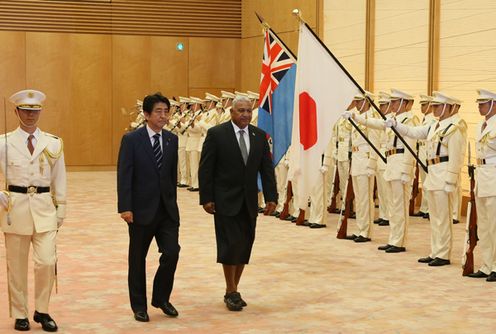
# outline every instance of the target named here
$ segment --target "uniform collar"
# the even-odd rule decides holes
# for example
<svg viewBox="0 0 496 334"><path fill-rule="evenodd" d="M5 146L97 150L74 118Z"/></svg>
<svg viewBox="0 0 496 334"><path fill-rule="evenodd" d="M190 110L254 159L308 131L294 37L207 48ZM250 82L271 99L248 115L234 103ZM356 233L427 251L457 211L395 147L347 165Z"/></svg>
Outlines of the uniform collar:
<svg viewBox="0 0 496 334"><path fill-rule="evenodd" d="M23 128L18 127L18 129L19 133L25 142L27 142L28 138L31 134L27 132L22 129ZM36 129L32 134L34 137L34 139L38 141L40 137L41 133L40 129L38 128L36 128Z"/></svg>

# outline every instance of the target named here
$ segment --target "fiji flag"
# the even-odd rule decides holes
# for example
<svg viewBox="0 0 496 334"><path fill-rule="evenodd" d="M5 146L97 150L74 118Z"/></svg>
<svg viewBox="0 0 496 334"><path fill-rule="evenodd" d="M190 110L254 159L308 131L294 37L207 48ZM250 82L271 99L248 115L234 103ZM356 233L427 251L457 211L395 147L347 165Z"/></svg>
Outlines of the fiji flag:
<svg viewBox="0 0 496 334"><path fill-rule="evenodd" d="M261 75L258 120L258 127L267 133L272 152L274 166L277 165L286 152L291 142L296 71L296 59L275 34L269 28L265 32L263 61Z"/></svg>

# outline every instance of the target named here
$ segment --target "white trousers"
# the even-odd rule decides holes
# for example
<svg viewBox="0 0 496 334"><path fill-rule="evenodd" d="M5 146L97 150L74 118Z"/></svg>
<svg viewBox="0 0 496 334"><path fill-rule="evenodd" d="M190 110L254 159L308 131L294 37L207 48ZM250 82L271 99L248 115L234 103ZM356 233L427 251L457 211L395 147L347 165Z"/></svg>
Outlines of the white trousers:
<svg viewBox="0 0 496 334"><path fill-rule="evenodd" d="M411 187L410 184L404 184L399 180L388 181L390 198L390 231L388 244L399 247L405 247L407 231L409 219L409 204Z"/></svg>
<svg viewBox="0 0 496 334"><path fill-rule="evenodd" d="M390 193L388 184L386 180L384 180L384 170L376 169L377 192L379 204L379 217L386 220L390 220L390 212L389 208L390 204Z"/></svg>
<svg viewBox="0 0 496 334"><path fill-rule="evenodd" d="M50 296L55 279L56 249L56 230L42 233L35 233L32 235L22 235L5 233L5 240L8 275L8 285L11 301L11 314L14 319L29 318L28 305L28 263L30 244L33 245L34 277L35 310L41 313L48 313Z"/></svg>
<svg viewBox="0 0 496 334"><path fill-rule="evenodd" d="M200 152L196 151L187 151L187 154L189 158L189 169L190 181L189 185L194 188L198 188L199 187L198 182L198 172L199 164Z"/></svg>
<svg viewBox="0 0 496 334"><path fill-rule="evenodd" d="M358 230L356 234L369 238L371 234L371 227L373 224L374 211L373 194L373 177L365 175L352 176L353 187L355 196L356 214L356 222Z"/></svg>
<svg viewBox="0 0 496 334"><path fill-rule="evenodd" d="M421 205L419 211L423 212L424 213L428 213L429 211L428 201L426 191L423 190L423 185L425 181L427 175L425 171L419 166L419 176L420 178L419 191L422 195L421 200Z"/></svg>
<svg viewBox="0 0 496 334"><path fill-rule="evenodd" d="M339 198L336 199L337 207L340 208L341 202L345 200L344 196L345 196L348 178L349 178L350 165L350 161L346 161L338 161L338 165L339 185L339 193L342 201L338 201Z"/></svg>
<svg viewBox="0 0 496 334"><path fill-rule="evenodd" d="M275 211L282 212L285 201L286 203L287 187L287 179L288 169L281 161L275 168L275 173L277 186L278 198L278 204Z"/></svg>
<svg viewBox="0 0 496 334"><path fill-rule="evenodd" d="M185 148L179 148L178 151L178 159L179 179L181 184L189 185L189 181L188 164Z"/></svg>
<svg viewBox="0 0 496 334"><path fill-rule="evenodd" d="M427 191L429 203L431 230L431 252L430 257L434 258L438 257L442 259L449 260L451 256L452 244L452 206L450 194L442 190L437 191Z"/></svg>
<svg viewBox="0 0 496 334"><path fill-rule="evenodd" d="M477 223L477 228L479 240L477 246L480 250L480 253L482 257L482 262L480 270L488 275L492 272L496 272L496 197L481 197L483 198L476 197Z"/></svg>

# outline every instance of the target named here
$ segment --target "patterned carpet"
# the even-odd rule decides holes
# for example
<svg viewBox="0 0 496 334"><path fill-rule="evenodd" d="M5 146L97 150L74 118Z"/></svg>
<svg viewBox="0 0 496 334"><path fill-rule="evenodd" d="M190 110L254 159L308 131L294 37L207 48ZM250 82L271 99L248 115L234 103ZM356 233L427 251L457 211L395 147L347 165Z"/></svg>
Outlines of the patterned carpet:
<svg viewBox="0 0 496 334"><path fill-rule="evenodd" d="M406 253L386 254L377 250L377 246L387 243L388 227L373 226L372 243L359 244L335 238L337 215L328 215L328 229L311 229L263 216L258 219L258 231L251 263L245 271L239 290L249 305L241 312L229 312L223 303L224 283L220 265L215 263L215 243L212 217L204 213L198 204L197 193L179 190L181 221L180 239L182 248L172 300L181 315L176 319L167 318L157 309L149 307L150 323L139 323L134 320L129 305L127 287L127 227L116 214L115 172L73 172L68 174L68 217L59 234L59 293L53 295L50 313L58 323L61 333L344 333L493 333L496 326L493 307L496 293L496 284L461 277L460 259L464 234L464 224L455 225L455 246L451 266L434 268L417 263L417 258L428 255L429 223L419 218L412 219L409 229L409 240ZM13 319L9 319L3 238L0 239L0 333L13 332ZM149 297L153 274L158 262L157 246L153 243L148 259ZM32 332L42 333L40 326L31 321ZM350 219L349 232L354 232L354 221ZM31 292L30 307L34 305Z"/></svg>

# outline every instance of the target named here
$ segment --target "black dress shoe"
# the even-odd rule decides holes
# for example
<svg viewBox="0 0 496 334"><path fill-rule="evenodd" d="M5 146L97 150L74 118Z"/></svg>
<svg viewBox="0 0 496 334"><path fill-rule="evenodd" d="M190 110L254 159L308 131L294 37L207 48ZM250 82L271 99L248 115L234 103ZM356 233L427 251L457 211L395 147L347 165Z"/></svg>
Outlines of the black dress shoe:
<svg viewBox="0 0 496 334"><path fill-rule="evenodd" d="M429 213L425 213L422 218L425 219L430 219Z"/></svg>
<svg viewBox="0 0 496 334"><path fill-rule="evenodd" d="M379 246L378 249L379 250L386 250L391 247L394 247L391 245L387 244L383 246Z"/></svg>
<svg viewBox="0 0 496 334"><path fill-rule="evenodd" d="M371 239L367 237L364 237L360 235L358 237L354 239L354 242L361 243L367 242L371 241Z"/></svg>
<svg viewBox="0 0 496 334"><path fill-rule="evenodd" d="M230 292L232 293L227 293L224 297L224 301L226 305L227 308L231 311L241 311L243 307L242 305L241 296L238 292Z"/></svg>
<svg viewBox="0 0 496 334"><path fill-rule="evenodd" d="M50 316L49 314L44 313L40 313L36 311L34 313L33 320L38 323L41 323L42 327L43 330L49 332L55 332L59 329L58 328L55 322Z"/></svg>
<svg viewBox="0 0 496 334"><path fill-rule="evenodd" d="M358 236L354 234L350 235L347 235L345 238L345 239L350 240L355 240Z"/></svg>
<svg viewBox="0 0 496 334"><path fill-rule="evenodd" d="M272 216L279 217L280 216L280 212L276 211L274 211L269 215Z"/></svg>
<svg viewBox="0 0 496 334"><path fill-rule="evenodd" d="M352 212L352 214L351 212L348 218L352 219L356 219L356 212Z"/></svg>
<svg viewBox="0 0 496 334"><path fill-rule="evenodd" d="M183 184L179 183L178 186L180 188L185 188L189 186L187 184Z"/></svg>
<svg viewBox="0 0 496 334"><path fill-rule="evenodd" d="M136 321L143 322L149 322L149 317L146 311L138 311L134 312L134 318Z"/></svg>
<svg viewBox="0 0 496 334"><path fill-rule="evenodd" d="M429 257L426 257L418 259L418 262L421 263L429 263L434 260L432 258L428 256Z"/></svg>
<svg viewBox="0 0 496 334"><path fill-rule="evenodd" d="M412 214L411 216L416 217L422 217L427 213L420 211L417 212Z"/></svg>
<svg viewBox="0 0 496 334"><path fill-rule="evenodd" d="M188 187L187 190L189 191L191 191L195 188L191 187Z"/></svg>
<svg viewBox="0 0 496 334"><path fill-rule="evenodd" d="M372 222L375 224L379 224L384 220L381 218L377 218L379 219L376 219Z"/></svg>
<svg viewBox="0 0 496 334"><path fill-rule="evenodd" d="M242 298L240 294L240 303L242 307L246 307L247 305L247 304Z"/></svg>
<svg viewBox="0 0 496 334"><path fill-rule="evenodd" d="M309 227L312 228L325 228L326 226L326 224L311 223Z"/></svg>
<svg viewBox="0 0 496 334"><path fill-rule="evenodd" d="M25 319L16 319L15 322L15 330L22 331L28 331L30 330L30 326L29 321L26 317Z"/></svg>
<svg viewBox="0 0 496 334"><path fill-rule="evenodd" d="M191 188L191 190L189 191L194 192L199 192L199 188Z"/></svg>
<svg viewBox="0 0 496 334"><path fill-rule="evenodd" d="M493 271L493 273L492 271L486 279L487 282L496 282L496 272Z"/></svg>
<svg viewBox="0 0 496 334"><path fill-rule="evenodd" d="M296 222L296 217L292 216L293 215L289 215L285 218L283 219L286 221L293 221L293 218Z"/></svg>
<svg viewBox="0 0 496 334"><path fill-rule="evenodd" d="M455 219L453 219L453 224L459 224L459 220Z"/></svg>
<svg viewBox="0 0 496 334"><path fill-rule="evenodd" d="M264 208L260 207L258 209L258 213L263 213L264 212Z"/></svg>
<svg viewBox="0 0 496 334"><path fill-rule="evenodd" d="M379 226L388 226L390 225L388 220L384 220L377 225Z"/></svg>
<svg viewBox="0 0 496 334"><path fill-rule="evenodd" d="M387 253L394 253L405 252L406 250L406 248L404 247L392 246L384 251Z"/></svg>
<svg viewBox="0 0 496 334"><path fill-rule="evenodd" d="M178 312L175 308L170 302L166 302L165 304L159 305L152 303L152 307L153 306L162 310L164 314L165 314L171 317L176 317L178 316Z"/></svg>
<svg viewBox="0 0 496 334"><path fill-rule="evenodd" d="M303 226L308 227L312 224L309 222L307 221L309 220L304 220L302 223L298 224L295 225L299 226ZM295 222L296 224L296 221Z"/></svg>
<svg viewBox="0 0 496 334"><path fill-rule="evenodd" d="M480 271L476 271L478 272L468 274L467 276L473 278L486 278L490 276L479 270Z"/></svg>
<svg viewBox="0 0 496 334"><path fill-rule="evenodd" d="M444 259L442 259L437 257L427 264L430 266L439 266L450 265L450 260Z"/></svg>

